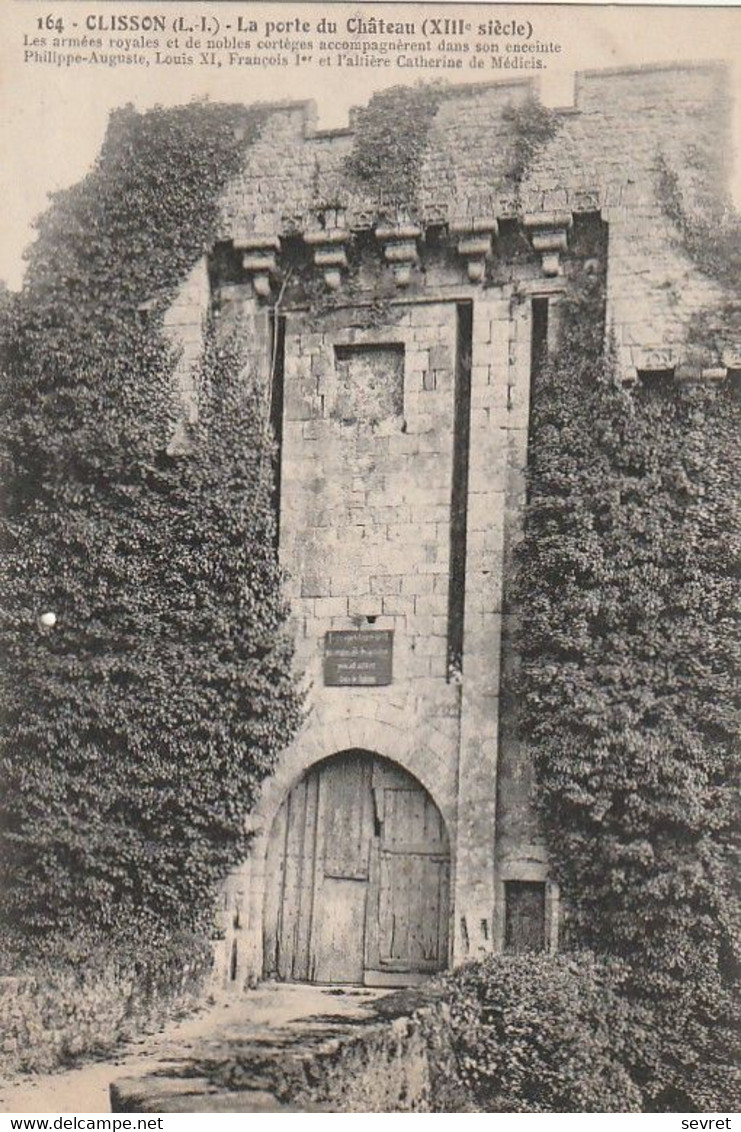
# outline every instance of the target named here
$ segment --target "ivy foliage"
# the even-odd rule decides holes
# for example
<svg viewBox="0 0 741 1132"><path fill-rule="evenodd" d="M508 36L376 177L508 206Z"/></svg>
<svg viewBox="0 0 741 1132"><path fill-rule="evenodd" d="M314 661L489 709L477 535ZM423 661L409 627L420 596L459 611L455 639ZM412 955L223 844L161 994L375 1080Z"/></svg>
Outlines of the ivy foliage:
<svg viewBox="0 0 741 1132"><path fill-rule="evenodd" d="M365 107L357 111L353 146L345 162L345 174L374 198L384 203L405 207L413 216L419 209L420 179L424 160L429 150L431 129L441 103L456 96L458 91L442 82L390 87L376 93ZM501 118L505 137L496 141L506 152L505 165L492 191L512 189L517 193L531 165L544 146L555 136L558 128L558 116L531 97L521 102L505 105Z"/></svg>
<svg viewBox="0 0 741 1132"><path fill-rule="evenodd" d="M542 150L557 134L559 126L558 116L551 110L544 106L532 96L519 103L512 103L505 106L502 112L502 120L509 136L510 146L510 155L505 180L518 191L531 167Z"/></svg>
<svg viewBox="0 0 741 1132"><path fill-rule="evenodd" d="M741 335L741 302L738 298L738 282L741 277L741 216L734 207L729 194L718 189L717 181L697 200L690 204L680 176L663 155L659 155L657 162L657 186L658 198L663 211L676 227L682 246L701 272L721 285L728 293L728 297L712 308L700 312L690 325L688 337L690 344L721 359L727 348L737 351ZM689 168L698 171L689 154L688 159Z"/></svg>
<svg viewBox="0 0 741 1132"><path fill-rule="evenodd" d="M519 1113L640 1111L641 1096L625 1067L627 1049L633 1040L631 1012L618 990L623 973L616 964L601 963L588 953L562 955L490 956L480 962L470 963L445 978L443 987L447 1008L444 1032L451 1049L453 1074L469 1093L478 1111Z"/></svg>
<svg viewBox="0 0 741 1132"><path fill-rule="evenodd" d="M273 536L271 453L261 392L253 387L233 347L209 333L201 367L201 411L187 458L165 455L177 411L173 396L174 353L163 331L161 314L181 280L213 237L219 193L259 125L259 111L196 103L183 109L114 113L99 161L83 183L57 196L39 227L24 291L3 310L0 454L6 497L2 525L2 628L4 643L0 876L8 925L26 942L47 933L112 932L115 923L192 928L210 916L214 885L245 852L244 820L262 781L296 728L301 707L291 679L291 658ZM44 611L58 618L53 629L37 624ZM137 308L156 298L145 323Z"/></svg>
<svg viewBox="0 0 741 1132"><path fill-rule="evenodd" d="M416 202L423 160L428 148L430 130L441 101L448 90L442 83L420 83L412 86L401 85L385 89L373 95L367 106L357 111L353 146L345 162L345 172L371 195L386 203L405 205Z"/></svg>
<svg viewBox="0 0 741 1132"><path fill-rule="evenodd" d="M680 177L663 155L659 155L657 162L659 200L665 213L679 229L686 250L700 270L725 286L736 289L741 271L741 218L734 208L729 194L718 190L717 183L692 207L687 201Z"/></svg>
<svg viewBox="0 0 741 1132"><path fill-rule="evenodd" d="M39 237L29 250L25 289L28 305L35 304L46 344L52 324L70 339L70 330L87 328L85 339L90 350L103 349L105 335L128 326L139 303L155 298L158 310L167 309L175 289L193 264L213 244L219 196L231 177L239 171L246 147L256 138L264 115L262 107L202 102L171 108L157 108L142 114L130 106L113 111L100 153L90 173L76 186L53 195L51 206L37 223ZM71 340L68 349L82 344Z"/></svg>
<svg viewBox="0 0 741 1132"><path fill-rule="evenodd" d="M530 479L531 497L519 558L517 588L522 615L522 731L535 757L541 806L556 873L572 910L574 935L581 943L630 963L630 993L649 1013L655 1046L643 1048L634 1068L648 1107L678 1111L730 1107L731 989L738 972L738 911L732 888L737 855L738 615L739 525L739 403L728 383L641 385L632 394L617 382L611 352L601 349L601 295L584 293L574 301L559 351L535 397Z"/></svg>

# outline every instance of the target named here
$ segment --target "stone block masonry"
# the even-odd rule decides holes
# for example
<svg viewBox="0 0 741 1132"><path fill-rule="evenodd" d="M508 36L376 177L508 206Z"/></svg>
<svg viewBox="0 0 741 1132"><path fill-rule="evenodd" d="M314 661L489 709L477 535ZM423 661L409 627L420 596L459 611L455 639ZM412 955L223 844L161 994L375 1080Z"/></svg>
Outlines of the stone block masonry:
<svg viewBox="0 0 741 1132"><path fill-rule="evenodd" d="M352 131L317 132L309 104L274 106L222 199L219 244L232 265L228 278L218 273L223 254L197 265L167 319L170 332L183 346L180 378L189 415L196 411L188 379L209 303L244 342L249 368L270 394L279 446L280 551L292 610L297 665L310 690L306 724L265 787L252 821L253 851L224 890L221 977L238 988L263 976L265 937L304 955L302 970L340 981L352 954L356 981L404 983L527 936L557 946L558 898L533 812L531 767L514 727L512 700L502 696L502 673L516 672L506 585L523 520L533 371L542 353L557 348L561 307L584 275L603 276L606 320L626 381L647 369L671 370L682 362L690 317L719 299L719 287L695 269L663 211L657 185L661 158L679 170L689 196L700 191L697 168L704 166L709 182L721 175L729 145L725 70L716 64L582 74L574 108L555 113L552 133L516 178L511 107L525 105L535 91L526 81L454 87L439 97L412 200L387 205L349 175L347 159L355 143ZM326 634L342 632L345 680L325 682ZM381 679L365 634L382 632L392 643L391 676ZM546 922L507 929L526 907Z"/></svg>

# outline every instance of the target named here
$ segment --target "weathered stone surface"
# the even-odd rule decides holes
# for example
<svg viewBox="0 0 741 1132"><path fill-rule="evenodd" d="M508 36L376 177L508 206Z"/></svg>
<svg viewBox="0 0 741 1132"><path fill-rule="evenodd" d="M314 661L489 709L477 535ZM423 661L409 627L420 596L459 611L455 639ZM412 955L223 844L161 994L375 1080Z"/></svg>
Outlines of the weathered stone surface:
<svg viewBox="0 0 741 1132"><path fill-rule="evenodd" d="M111 1113L158 1113L241 1112L252 1113L301 1111L278 1102L272 1093L258 1090L223 1092L206 1079L193 1078L180 1080L176 1078L162 1078L149 1076L138 1078L124 1078L112 1084L110 1090Z"/></svg>
<svg viewBox="0 0 741 1132"><path fill-rule="evenodd" d="M234 1031L225 1039L199 1042L181 1061L160 1068L150 1076L119 1079L110 1086L112 1112L354 1112L432 1112L434 1060L424 1022L431 1008L424 992L408 991L375 999L349 1012L311 1016L241 1036Z"/></svg>
<svg viewBox="0 0 741 1132"><path fill-rule="evenodd" d="M279 310L285 321L282 434L280 552L287 571L298 665L311 687L307 723L264 788L254 819L253 853L227 884L226 933L220 968L239 986L261 977L265 853L272 822L287 792L312 763L358 747L398 763L428 790L446 822L455 866L451 909L452 963L503 947L506 881L547 881L547 862L532 812L532 771L501 692L502 675L514 671L506 588L522 527L530 413L535 303L548 301L547 351L557 342L563 300L582 275L604 274L608 324L626 381L641 369L681 365L689 318L721 295L718 286L694 267L662 209L657 180L661 155L677 169L691 195L703 178L721 177L729 136L727 77L722 65L688 65L583 74L577 81L575 107L557 113L557 131L535 156L516 191L511 183L512 139L505 109L532 96L530 80L472 85L439 102L422 165L415 216L394 222L342 170L354 141L351 131L317 135L306 104L275 107L222 201L221 237L274 250L275 272L287 282ZM369 626L394 633L393 683L386 687L325 688L321 673L325 633ZM240 328L252 372L267 384L273 382L271 318L258 296L228 280L219 292L221 325ZM183 390L200 331L203 273L195 272L168 323L185 344ZM451 659L455 600L464 588L462 665ZM328 303L320 275L339 248L345 254ZM547 939L556 940L558 892L549 884ZM302 272L319 249L315 291L304 287ZM460 340L460 304L471 310L470 342ZM706 364L707 380L721 379L722 367ZM466 516L464 567L460 518ZM466 449L466 475L455 463Z"/></svg>

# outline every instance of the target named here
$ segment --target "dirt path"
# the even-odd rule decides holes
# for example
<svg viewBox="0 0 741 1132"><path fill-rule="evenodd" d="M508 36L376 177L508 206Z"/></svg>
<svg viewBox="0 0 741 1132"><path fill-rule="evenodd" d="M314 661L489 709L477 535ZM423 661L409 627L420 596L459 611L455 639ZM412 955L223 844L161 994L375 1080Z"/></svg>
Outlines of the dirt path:
<svg viewBox="0 0 741 1132"><path fill-rule="evenodd" d="M203 1040L241 1040L252 1035L297 1019L326 1014L354 1016L362 1005L376 998L381 992L349 988L345 990L281 984L265 984L256 990L247 992L238 999L220 999L212 1006L186 1019L168 1026L159 1034L146 1036L123 1046L103 1059L57 1073L17 1078L11 1082L0 1082L0 1113L109 1113L109 1085L115 1078L143 1076L154 1071L158 1065L183 1058Z"/></svg>

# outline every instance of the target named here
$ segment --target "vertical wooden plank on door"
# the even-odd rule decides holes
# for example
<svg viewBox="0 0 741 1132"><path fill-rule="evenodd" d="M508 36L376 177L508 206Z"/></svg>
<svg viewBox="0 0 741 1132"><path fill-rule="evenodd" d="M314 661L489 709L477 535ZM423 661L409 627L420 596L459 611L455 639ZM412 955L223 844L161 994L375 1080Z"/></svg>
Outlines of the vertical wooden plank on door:
<svg viewBox="0 0 741 1132"><path fill-rule="evenodd" d="M377 763L374 759L371 777L372 831L369 860L369 879L366 909L365 944L365 971L378 971L380 963L379 949L380 945L379 918L381 861L380 856L380 835L385 818L385 792L378 782Z"/></svg>
<svg viewBox="0 0 741 1132"><path fill-rule="evenodd" d="M317 833L319 772L315 769L306 776L306 787L303 828L302 849L300 867L295 945L293 958L292 979L299 981L308 981L310 977L310 943L314 906L314 886L317 849Z"/></svg>
<svg viewBox="0 0 741 1132"><path fill-rule="evenodd" d="M450 861L448 857L438 871L439 897L439 904L440 912L438 920L438 953L441 969L445 969L448 965L450 954L450 925L451 917L450 894Z"/></svg>
<svg viewBox="0 0 741 1132"><path fill-rule="evenodd" d="M321 912L315 917L312 934L313 949L312 964L312 981L327 984L362 984L364 972L364 938L366 907L367 884L359 879L324 878L321 889Z"/></svg>
<svg viewBox="0 0 741 1132"><path fill-rule="evenodd" d="M266 859L264 912L263 975L268 978L276 978L278 967L278 958L280 922L282 906L283 882L285 863L285 849L287 826L287 800L284 800L274 820L270 835Z"/></svg>
<svg viewBox="0 0 741 1132"><path fill-rule="evenodd" d="M321 767L317 767L314 771L316 775L316 812L314 854L312 861L311 877L312 893L312 915L309 927L308 955L309 981L316 982L316 952L315 939L316 925L322 913L321 906L321 890L323 879L322 857L325 832L325 818L326 796Z"/></svg>
<svg viewBox="0 0 741 1132"><path fill-rule="evenodd" d="M357 753L321 767L315 875L315 901L312 927L311 962L312 977L315 982L362 983L364 967L366 904L368 883L370 839L372 832L371 764L368 758Z"/></svg>
<svg viewBox="0 0 741 1132"><path fill-rule="evenodd" d="M334 764L327 764L323 769L323 778L326 788L328 803L325 809L324 875L367 880L368 874L368 859L369 837L372 832L372 800L370 792L371 770L370 759L355 752Z"/></svg>
<svg viewBox="0 0 741 1132"><path fill-rule="evenodd" d="M294 977L294 964L298 931L298 922L302 865L307 786L306 779L302 779L290 792L287 801L287 830L285 844L285 857L281 914L279 925L279 939L277 972L280 979L286 980Z"/></svg>

